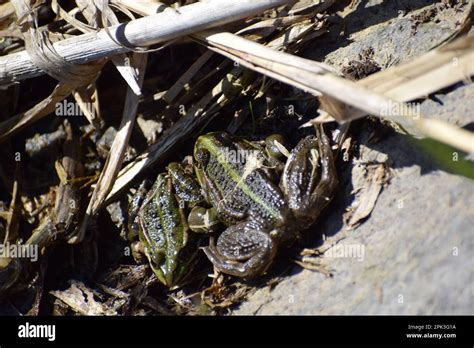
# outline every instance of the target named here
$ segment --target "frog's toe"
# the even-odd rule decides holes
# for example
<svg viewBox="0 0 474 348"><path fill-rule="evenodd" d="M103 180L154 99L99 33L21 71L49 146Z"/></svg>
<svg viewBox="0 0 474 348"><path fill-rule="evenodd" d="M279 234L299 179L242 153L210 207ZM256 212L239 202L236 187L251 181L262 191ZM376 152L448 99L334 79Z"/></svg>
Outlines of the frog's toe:
<svg viewBox="0 0 474 348"><path fill-rule="evenodd" d="M203 249L209 259L220 272L240 277L251 278L264 272L271 263L276 252L276 246L270 236L264 232L243 227L242 224L230 227L222 233L218 240L217 246L211 245Z"/></svg>

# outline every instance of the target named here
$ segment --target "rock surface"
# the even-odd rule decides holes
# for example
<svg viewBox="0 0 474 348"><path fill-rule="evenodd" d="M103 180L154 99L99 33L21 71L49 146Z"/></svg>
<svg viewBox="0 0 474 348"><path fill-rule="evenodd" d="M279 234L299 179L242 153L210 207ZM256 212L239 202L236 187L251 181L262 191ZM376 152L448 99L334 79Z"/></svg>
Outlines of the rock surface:
<svg viewBox="0 0 474 348"><path fill-rule="evenodd" d="M342 179L338 202L332 205L317 230L327 236L323 247L334 245L333 254L320 257L320 262L333 273L332 277L296 267L275 286L260 288L234 311L234 315L255 314L474 314L474 182L465 176L448 172L445 165L439 165L440 156L433 148L427 151L423 141L413 141L410 137L395 133L374 144L369 139L369 131L361 131L357 140L360 146L346 178ZM414 35L410 17L435 5L433 1L363 1L353 15L346 16L348 29L347 44L341 47L340 41L334 41L332 47L330 32L323 49L316 49L309 55L316 60L323 60L339 67L343 65L344 59L355 59L362 48L371 46L375 49L375 58L383 68L391 64L423 53L454 30L452 17L460 14L449 8L439 23L428 22L418 24ZM466 82L440 92L421 103L422 113L471 129L474 123L474 84ZM376 162L384 164L390 179L381 192L370 216L354 229L348 230L343 221L343 215L355 196L350 194L367 176L364 168ZM463 156L453 151L448 154L453 164ZM371 23L357 21L370 16Z"/></svg>

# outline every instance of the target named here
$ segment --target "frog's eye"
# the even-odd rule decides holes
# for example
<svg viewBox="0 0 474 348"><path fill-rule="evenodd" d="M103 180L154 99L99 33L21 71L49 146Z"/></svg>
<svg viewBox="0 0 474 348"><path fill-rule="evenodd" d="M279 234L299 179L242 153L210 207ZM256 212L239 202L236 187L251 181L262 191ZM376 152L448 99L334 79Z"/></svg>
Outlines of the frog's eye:
<svg viewBox="0 0 474 348"><path fill-rule="evenodd" d="M288 156L288 151L285 146L285 141L282 135L278 134L274 134L267 137L266 136L265 142L266 150L269 156L276 159L282 160L286 156Z"/></svg>
<svg viewBox="0 0 474 348"><path fill-rule="evenodd" d="M161 267L161 266L164 262L164 254L160 252L154 252L149 254L150 256L150 263L153 269L157 269Z"/></svg>

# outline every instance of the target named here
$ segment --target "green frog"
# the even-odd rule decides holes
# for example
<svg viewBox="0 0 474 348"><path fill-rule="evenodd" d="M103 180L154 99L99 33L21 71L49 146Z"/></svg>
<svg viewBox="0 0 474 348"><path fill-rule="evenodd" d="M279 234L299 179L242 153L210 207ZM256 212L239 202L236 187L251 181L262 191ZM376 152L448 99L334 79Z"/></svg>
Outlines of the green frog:
<svg viewBox="0 0 474 348"><path fill-rule="evenodd" d="M143 253L147 258L152 269L160 282L170 288L178 286L192 270L197 251L196 238L189 234L189 227L186 215L186 207L191 207L198 203L203 201L200 188L196 182L180 163L171 163L168 167L168 172L159 174L151 189L146 193L142 187L140 188L132 201L129 211L129 239L133 240L138 233L139 241L133 244L134 257L139 260Z"/></svg>
<svg viewBox="0 0 474 348"><path fill-rule="evenodd" d="M264 143L247 141L224 132L216 132L203 135L196 140L194 151L194 175L187 172L177 162L168 166L168 174L160 174L156 183L142 206L138 215L140 239L147 245L147 255L158 278L167 285L190 271L189 263L183 256L195 247L188 245L189 232L216 232L222 223L225 228L214 243L202 248L207 257L220 272L243 278L254 278L266 271L275 257L278 247L287 245L299 238L300 232L310 227L332 198L337 185L337 177L330 143L322 127L318 125L315 136L304 137L292 151L288 153L280 136L270 136ZM161 217L158 225L157 216Z"/></svg>

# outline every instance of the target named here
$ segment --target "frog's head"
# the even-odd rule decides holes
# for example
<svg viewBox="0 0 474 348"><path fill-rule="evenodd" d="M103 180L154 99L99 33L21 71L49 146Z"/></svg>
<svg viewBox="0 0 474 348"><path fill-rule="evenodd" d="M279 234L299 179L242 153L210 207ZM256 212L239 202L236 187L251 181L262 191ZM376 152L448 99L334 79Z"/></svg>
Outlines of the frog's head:
<svg viewBox="0 0 474 348"><path fill-rule="evenodd" d="M229 150L236 149L236 145L249 150L263 150L263 148L259 147L258 148L250 142L243 139L235 138L227 132L213 132L200 136L196 141L194 149L194 159L197 166L202 168L205 167L211 157L220 158L224 161L229 157ZM286 143L282 135L278 134L272 134L265 139L265 144L264 148L266 157L275 159L282 160L289 156L289 152L286 148Z"/></svg>
<svg viewBox="0 0 474 348"><path fill-rule="evenodd" d="M195 161L198 166L204 167L209 160L209 158L214 156L217 157L223 154L229 147L232 147L235 141L229 133L223 132L212 132L199 136L195 144L194 151L194 157Z"/></svg>
<svg viewBox="0 0 474 348"><path fill-rule="evenodd" d="M146 242L144 244L145 254L149 261L150 266L159 281L167 287L171 288L181 284L180 283L190 271L193 266L192 262L193 256L188 252L188 248L184 248L184 245L180 245L180 241L188 238L181 234L187 234L187 230L183 228L183 229L179 231L175 229L172 233L179 234L174 241L169 240L165 242L169 245L166 247L156 244L152 245Z"/></svg>
<svg viewBox="0 0 474 348"><path fill-rule="evenodd" d="M152 251L146 252L150 265L158 280L168 288L172 288L178 285L189 272L189 263L186 262L187 260L181 258L178 251L166 254L161 251Z"/></svg>
<svg viewBox="0 0 474 348"><path fill-rule="evenodd" d="M234 140L231 135L225 132L212 132L199 136L195 143L194 152L194 166L196 177L202 188L206 191L206 183L204 179L204 172L210 163L214 163L219 162L225 166L226 159L229 148L233 147Z"/></svg>

